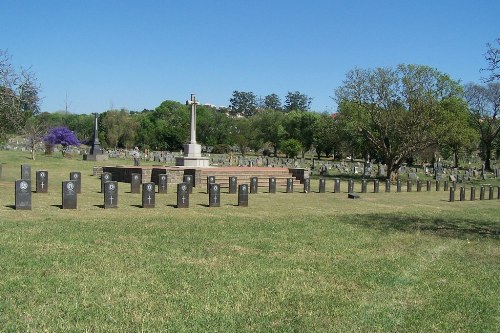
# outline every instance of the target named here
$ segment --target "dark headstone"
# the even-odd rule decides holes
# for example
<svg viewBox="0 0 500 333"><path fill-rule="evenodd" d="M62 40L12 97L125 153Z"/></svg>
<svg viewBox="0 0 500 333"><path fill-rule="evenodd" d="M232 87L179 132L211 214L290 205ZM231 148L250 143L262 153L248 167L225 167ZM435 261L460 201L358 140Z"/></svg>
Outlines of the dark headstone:
<svg viewBox="0 0 500 333"><path fill-rule="evenodd" d="M422 188L422 182L421 180L417 180L417 192L421 192Z"/></svg>
<svg viewBox="0 0 500 333"><path fill-rule="evenodd" d="M374 188L374 193L379 193L379 181L378 179L374 179L374 184L373 182Z"/></svg>
<svg viewBox="0 0 500 333"><path fill-rule="evenodd" d="M236 176L233 176L229 177L229 193L232 194L236 194L238 189L237 178Z"/></svg>
<svg viewBox="0 0 500 333"><path fill-rule="evenodd" d="M326 189L326 180L324 178L320 178L322 179L319 179L319 193L325 193Z"/></svg>
<svg viewBox="0 0 500 333"><path fill-rule="evenodd" d="M497 189L497 199L500 199L500 186L498 186Z"/></svg>
<svg viewBox="0 0 500 333"><path fill-rule="evenodd" d="M334 178L334 193L340 193L340 179L338 178Z"/></svg>
<svg viewBox="0 0 500 333"><path fill-rule="evenodd" d="M449 187L449 185L448 181L444 181L444 191L448 191Z"/></svg>
<svg viewBox="0 0 500 333"><path fill-rule="evenodd" d="M436 191L440 191L440 181L438 180L437 179L435 185Z"/></svg>
<svg viewBox="0 0 500 333"><path fill-rule="evenodd" d="M355 192L354 191L354 180L352 179L348 179L348 191L346 192L351 193Z"/></svg>
<svg viewBox="0 0 500 333"><path fill-rule="evenodd" d="M70 172L70 180L72 180L73 181L75 185L75 189L76 193L81 193L81 172Z"/></svg>
<svg viewBox="0 0 500 333"><path fill-rule="evenodd" d="M362 179L361 182L361 193L367 193L367 181L366 179Z"/></svg>
<svg viewBox="0 0 500 333"><path fill-rule="evenodd" d="M460 201L465 201L465 187L461 186L463 187L460 187L460 191L459 195L460 197Z"/></svg>
<svg viewBox="0 0 500 333"><path fill-rule="evenodd" d="M16 210L31 210L32 206L31 193L31 181L22 179L20 180L16 180L15 185L15 206Z"/></svg>
<svg viewBox="0 0 500 333"><path fill-rule="evenodd" d="M485 196L485 188L484 186L480 186L480 200L484 200Z"/></svg>
<svg viewBox="0 0 500 333"><path fill-rule="evenodd" d="M158 177L158 193L167 193L168 191L168 176L165 174L159 174Z"/></svg>
<svg viewBox="0 0 500 333"><path fill-rule="evenodd" d="M76 186L75 181L71 180L67 181L63 181L62 184L62 208L65 209L77 209L77 197Z"/></svg>
<svg viewBox="0 0 500 333"><path fill-rule="evenodd" d="M142 184L142 207L145 208L154 208L155 206L155 183L153 182L150 182Z"/></svg>
<svg viewBox="0 0 500 333"><path fill-rule="evenodd" d="M215 176L207 176L207 186L206 193L209 194L210 192L210 184L214 184L215 182Z"/></svg>
<svg viewBox="0 0 500 333"><path fill-rule="evenodd" d="M38 171L36 171L36 192L39 193L48 193L48 171L42 170Z"/></svg>
<svg viewBox="0 0 500 333"><path fill-rule="evenodd" d="M250 193L254 194L257 193L258 193L258 177L251 177L250 180Z"/></svg>
<svg viewBox="0 0 500 333"><path fill-rule="evenodd" d="M360 199L360 196L358 194L354 193L348 193L348 198L351 199Z"/></svg>
<svg viewBox="0 0 500 333"><path fill-rule="evenodd" d="M183 181L187 186L188 187L187 189L190 195L191 194L193 193L193 176L191 175L184 175L183 177Z"/></svg>
<svg viewBox="0 0 500 333"><path fill-rule="evenodd" d="M131 176L131 193L141 193L142 175L143 174L137 173L132 173Z"/></svg>
<svg viewBox="0 0 500 333"><path fill-rule="evenodd" d="M390 179L386 179L385 182L385 192L390 192L391 190L391 183Z"/></svg>
<svg viewBox="0 0 500 333"><path fill-rule="evenodd" d="M212 207L220 207L220 202L221 198L220 193L220 184L215 183L211 183L210 185L209 192L209 206Z"/></svg>
<svg viewBox="0 0 500 333"><path fill-rule="evenodd" d="M276 178L274 177L270 177L269 180L269 193L276 193Z"/></svg>
<svg viewBox="0 0 500 333"><path fill-rule="evenodd" d="M31 166L27 164L22 164L21 167L21 179L27 180L31 180Z"/></svg>
<svg viewBox="0 0 500 333"><path fill-rule="evenodd" d="M293 193L293 182L294 178L287 178L286 193Z"/></svg>
<svg viewBox="0 0 500 333"><path fill-rule="evenodd" d="M473 185L473 187L471 187L470 194L470 201L475 201L475 195L476 189Z"/></svg>
<svg viewBox="0 0 500 333"><path fill-rule="evenodd" d="M412 180L408 179L407 182L407 192L411 192L412 190Z"/></svg>
<svg viewBox="0 0 500 333"><path fill-rule="evenodd" d="M112 181L112 174L108 172L103 172L101 176L101 192L104 193L105 187L105 183L109 181Z"/></svg>
<svg viewBox="0 0 500 333"><path fill-rule="evenodd" d="M116 181L106 181L104 184L104 207L105 209L110 208L117 208L118 206L118 182Z"/></svg>
<svg viewBox="0 0 500 333"><path fill-rule="evenodd" d="M310 180L309 178L305 178L304 181L303 185L303 189L304 193L309 193L310 191Z"/></svg>
<svg viewBox="0 0 500 333"><path fill-rule="evenodd" d="M450 187L449 200L449 202L454 202L455 198L455 189L454 187Z"/></svg>
<svg viewBox="0 0 500 333"><path fill-rule="evenodd" d="M397 187L397 192L401 192L402 184L402 182L399 178L396 183Z"/></svg>
<svg viewBox="0 0 500 333"><path fill-rule="evenodd" d="M248 185L246 184L242 184L238 186L238 206L246 207L248 206L249 192Z"/></svg>
<svg viewBox="0 0 500 333"><path fill-rule="evenodd" d="M494 198L494 187L490 185L489 188L489 196L488 198L489 200L493 200Z"/></svg>
<svg viewBox="0 0 500 333"><path fill-rule="evenodd" d="M189 208L189 200L190 188L192 188L189 183L184 182L182 183L178 183L177 186L177 208Z"/></svg>
<svg viewBox="0 0 500 333"><path fill-rule="evenodd" d="M426 183L426 188L427 192L430 192L431 190L431 180L427 180Z"/></svg>

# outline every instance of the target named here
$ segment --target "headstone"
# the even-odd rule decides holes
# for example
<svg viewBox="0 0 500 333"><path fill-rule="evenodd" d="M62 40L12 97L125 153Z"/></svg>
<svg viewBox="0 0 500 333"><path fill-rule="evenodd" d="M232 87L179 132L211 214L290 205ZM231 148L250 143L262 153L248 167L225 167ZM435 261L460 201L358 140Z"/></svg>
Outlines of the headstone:
<svg viewBox="0 0 500 333"><path fill-rule="evenodd" d="M373 182L374 188L374 193L379 193L379 181L378 179L374 179L374 184Z"/></svg>
<svg viewBox="0 0 500 333"><path fill-rule="evenodd" d="M48 193L48 171L42 170L38 171L36 171L36 192L39 193Z"/></svg>
<svg viewBox="0 0 500 333"><path fill-rule="evenodd" d="M455 198L455 189L454 187L450 187L449 200L449 202L454 202Z"/></svg>
<svg viewBox="0 0 500 333"><path fill-rule="evenodd" d="M434 164L434 168L435 176L434 176L436 181L440 181L443 173L443 166L440 160Z"/></svg>
<svg viewBox="0 0 500 333"><path fill-rule="evenodd" d="M326 189L326 180L324 178L320 178L319 181L319 193L325 193Z"/></svg>
<svg viewBox="0 0 500 333"><path fill-rule="evenodd" d="M167 193L168 191L168 178L167 174L159 174L158 177L158 193Z"/></svg>
<svg viewBox="0 0 500 333"><path fill-rule="evenodd" d="M367 193L367 181L366 179L362 179L361 182L361 193Z"/></svg>
<svg viewBox="0 0 500 333"><path fill-rule="evenodd" d="M465 201L465 187L461 186L460 189L460 194L459 192L460 200L461 201Z"/></svg>
<svg viewBox="0 0 500 333"><path fill-rule="evenodd" d="M482 184L480 187L480 200L484 200L485 194L485 188Z"/></svg>
<svg viewBox="0 0 500 333"><path fill-rule="evenodd" d="M193 193L193 177L190 175L184 175L183 178L183 182L187 185L187 189L190 195L191 194Z"/></svg>
<svg viewBox="0 0 500 333"><path fill-rule="evenodd" d="M444 181L444 191L448 191L449 185L448 181Z"/></svg>
<svg viewBox="0 0 500 333"><path fill-rule="evenodd" d="M184 182L182 183L178 183L177 186L177 208L189 208L189 201L190 187L192 188L189 183Z"/></svg>
<svg viewBox="0 0 500 333"><path fill-rule="evenodd" d="M22 179L20 180L16 180L15 185L15 210L31 210L32 206L31 193L31 181Z"/></svg>
<svg viewBox="0 0 500 333"><path fill-rule="evenodd" d="M141 193L142 174L138 173L132 173L131 176L131 193Z"/></svg>
<svg viewBox="0 0 500 333"><path fill-rule="evenodd" d="M338 178L334 178L334 193L340 193L340 179Z"/></svg>
<svg viewBox="0 0 500 333"><path fill-rule="evenodd" d="M221 200L220 191L220 184L215 183L211 183L209 189L209 207L220 207L220 198Z"/></svg>
<svg viewBox="0 0 500 333"><path fill-rule="evenodd" d="M287 178L286 193L293 193L293 182L294 178Z"/></svg>
<svg viewBox="0 0 500 333"><path fill-rule="evenodd" d="M207 176L207 189L206 193L209 194L210 192L210 184L214 184L215 182L215 176Z"/></svg>
<svg viewBox="0 0 500 333"><path fill-rule="evenodd" d="M74 172L70 172L70 180L72 180L74 182L75 186L75 190L77 194L81 193L81 172L76 172L76 171Z"/></svg>
<svg viewBox="0 0 500 333"><path fill-rule="evenodd" d="M435 185L436 191L440 191L440 181L438 180L437 179Z"/></svg>
<svg viewBox="0 0 500 333"><path fill-rule="evenodd" d="M412 180L408 179L407 182L407 192L411 192L412 190Z"/></svg>
<svg viewBox="0 0 500 333"><path fill-rule="evenodd" d="M117 208L118 206L118 182L116 181L106 181L104 184L103 193L104 191L104 207L105 209L110 208Z"/></svg>
<svg viewBox="0 0 500 333"><path fill-rule="evenodd" d="M258 193L258 177L251 177L250 180L250 193L254 194Z"/></svg>
<svg viewBox="0 0 500 333"><path fill-rule="evenodd" d="M274 177L270 177L269 180L269 193L276 193L276 178Z"/></svg>
<svg viewBox="0 0 500 333"><path fill-rule="evenodd" d="M77 197L76 186L75 181L71 180L67 181L63 181L62 184L62 208L65 209L77 209Z"/></svg>
<svg viewBox="0 0 500 333"><path fill-rule="evenodd" d="M21 167L21 179L27 180L31 180L31 166L27 164L22 164Z"/></svg>
<svg viewBox="0 0 500 333"><path fill-rule="evenodd" d="M426 183L426 188L427 192L430 192L431 190L431 180L427 180Z"/></svg>
<svg viewBox="0 0 500 333"><path fill-rule="evenodd" d="M103 172L101 175L101 192L104 193L105 185L106 182L111 181L112 181L112 174L108 172Z"/></svg>
<svg viewBox="0 0 500 333"><path fill-rule="evenodd" d="M348 198L351 199L360 199L360 196L358 194L349 192L348 194Z"/></svg>
<svg viewBox="0 0 500 333"><path fill-rule="evenodd" d="M142 184L142 207L145 208L154 208L155 206L155 183L153 182L150 182Z"/></svg>
<svg viewBox="0 0 500 333"><path fill-rule="evenodd" d="M354 180L352 179L348 179L348 193L353 193L354 191Z"/></svg>
<svg viewBox="0 0 500 333"><path fill-rule="evenodd" d="M417 192L421 192L422 188L422 182L421 180L417 180Z"/></svg>
<svg viewBox="0 0 500 333"><path fill-rule="evenodd" d="M475 195L476 189L473 185L473 187L471 187L470 194L470 201L475 201Z"/></svg>
<svg viewBox="0 0 500 333"><path fill-rule="evenodd" d="M238 206L246 207L248 206L249 192L248 185L246 184L242 184L238 186Z"/></svg>
<svg viewBox="0 0 500 333"><path fill-rule="evenodd" d="M498 186L497 189L497 199L500 199L500 186Z"/></svg>
<svg viewBox="0 0 500 333"><path fill-rule="evenodd" d="M402 182L399 178L396 183L397 187L397 192L401 192L402 184Z"/></svg>
<svg viewBox="0 0 500 333"><path fill-rule="evenodd" d="M229 177L229 193L232 194L236 194L237 192L238 185L237 184L237 178L236 176L233 176Z"/></svg>
<svg viewBox="0 0 500 333"><path fill-rule="evenodd" d="M304 181L303 185L303 189L304 193L309 193L310 191L310 178L305 178Z"/></svg>
<svg viewBox="0 0 500 333"><path fill-rule="evenodd" d="M390 192L391 190L391 183L390 179L386 179L385 182L385 192Z"/></svg>
<svg viewBox="0 0 500 333"><path fill-rule="evenodd" d="M494 198L494 187L490 185L489 188L489 200L493 200Z"/></svg>

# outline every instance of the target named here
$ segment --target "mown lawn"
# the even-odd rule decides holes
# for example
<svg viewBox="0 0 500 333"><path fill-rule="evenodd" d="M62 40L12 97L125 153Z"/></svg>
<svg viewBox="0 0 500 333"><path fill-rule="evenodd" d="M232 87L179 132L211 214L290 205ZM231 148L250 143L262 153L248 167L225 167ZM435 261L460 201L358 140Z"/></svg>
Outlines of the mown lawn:
<svg viewBox="0 0 500 333"><path fill-rule="evenodd" d="M0 188L0 332L304 332L496 332L500 324L500 200L448 202L448 192L363 193L360 200L348 200L346 194L332 194L333 182L326 183L330 193L316 194L317 181L312 182L313 193L261 193L250 196L249 208L237 207L237 197L223 192L221 208L206 208L208 199L203 188L195 189L189 209L176 209L174 190L157 198L157 208L140 209L141 195L130 193L130 185L121 183L119 209L103 209L99 179L92 176L92 162L43 157L32 163L22 155L0 152L0 161L4 162ZM31 163L33 170L49 170L50 194L33 194L33 210L15 211L13 180L19 176L19 163ZM82 171L83 187L76 210L61 210L61 181L68 179L70 171Z"/></svg>

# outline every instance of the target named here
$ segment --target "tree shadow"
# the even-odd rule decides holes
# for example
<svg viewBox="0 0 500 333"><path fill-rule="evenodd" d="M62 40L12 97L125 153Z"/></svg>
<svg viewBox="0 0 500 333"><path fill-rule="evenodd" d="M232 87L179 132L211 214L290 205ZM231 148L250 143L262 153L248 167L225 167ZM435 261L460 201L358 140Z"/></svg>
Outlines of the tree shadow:
<svg viewBox="0 0 500 333"><path fill-rule="evenodd" d="M3 207L9 208L13 210L16 210L16 206L14 205L6 205Z"/></svg>
<svg viewBox="0 0 500 333"><path fill-rule="evenodd" d="M500 238L500 222L492 220L476 220L468 218L461 218L453 217L453 219L448 219L440 217L414 216L395 214L370 214L364 215L360 214L346 217L344 221L348 223L357 225L382 231L398 231L411 233L420 232L428 232L441 237L464 239L474 237Z"/></svg>

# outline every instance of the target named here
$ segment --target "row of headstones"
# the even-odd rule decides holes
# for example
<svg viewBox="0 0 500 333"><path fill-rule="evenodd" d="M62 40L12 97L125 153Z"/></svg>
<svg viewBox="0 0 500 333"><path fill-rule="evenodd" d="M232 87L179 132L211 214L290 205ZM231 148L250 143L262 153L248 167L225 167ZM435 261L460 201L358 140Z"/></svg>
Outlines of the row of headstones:
<svg viewBox="0 0 500 333"><path fill-rule="evenodd" d="M466 199L466 191L465 187L461 186L459 190L459 200L461 201L465 201ZM456 187L452 186L453 187L450 187L449 199L450 203L455 201L455 197ZM494 197L494 186L488 185L488 199L493 201ZM479 199L481 200L485 200L486 192L486 186L482 185L481 187L480 185L480 192ZM474 201L476 198L476 187L471 187L470 190L470 201ZM498 186L497 189L497 199L500 199L500 186Z"/></svg>

